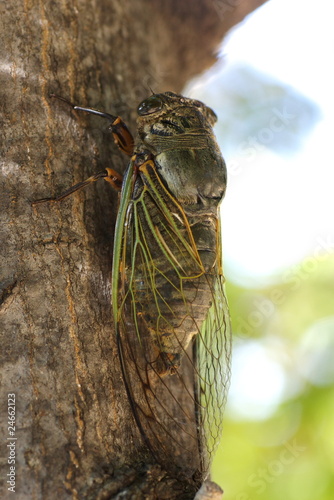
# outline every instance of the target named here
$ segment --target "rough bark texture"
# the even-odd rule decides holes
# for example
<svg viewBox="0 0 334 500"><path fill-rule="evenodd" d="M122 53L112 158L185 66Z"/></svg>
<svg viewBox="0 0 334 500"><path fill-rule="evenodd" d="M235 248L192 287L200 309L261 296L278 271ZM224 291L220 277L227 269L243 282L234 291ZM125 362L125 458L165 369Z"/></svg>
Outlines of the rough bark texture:
<svg viewBox="0 0 334 500"><path fill-rule="evenodd" d="M51 0L12 0L1 5L1 154L1 312L1 498L10 498L6 476L9 472L7 436L7 393L15 393L16 405L15 453L16 499L123 498L194 498L194 487L168 477L146 452L132 417L122 381L113 332L110 302L110 282L113 230L117 207L117 197L105 182L101 182L59 204L31 207L30 201L60 193L71 185L108 166L123 172L126 162L114 146L104 122L95 117L75 116L65 104L48 98L49 94L55 92L76 102L121 115L134 128L135 110L138 103L150 94L148 84L156 91L180 91L189 78L202 71L213 62L215 49L227 30L260 4L263 0L228 1L202 0L82 0L55 2Z"/></svg>

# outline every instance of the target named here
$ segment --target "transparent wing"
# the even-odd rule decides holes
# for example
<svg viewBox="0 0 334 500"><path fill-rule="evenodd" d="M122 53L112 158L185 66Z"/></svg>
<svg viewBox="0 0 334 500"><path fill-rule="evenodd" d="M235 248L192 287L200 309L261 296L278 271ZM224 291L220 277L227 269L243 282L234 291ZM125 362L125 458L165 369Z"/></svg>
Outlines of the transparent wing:
<svg viewBox="0 0 334 500"><path fill-rule="evenodd" d="M182 208L166 189L157 174L153 161L148 161L140 167L138 174L131 164L125 178L116 230L113 270L113 304L121 363L126 388L136 422L148 447L158 462L173 474L199 477L200 482L207 473L211 454L221 431L221 416L227 385L230 342L228 313L217 251L204 256L204 250L199 252L194 232ZM199 220L195 234L208 230L217 231L217 225L213 224L209 227L207 223L202 228ZM213 240L218 241L215 234Z"/></svg>
<svg viewBox="0 0 334 500"><path fill-rule="evenodd" d="M196 338L194 344L196 363L197 399L199 407L199 422L201 450L205 470L209 469L215 451L219 443L222 433L223 414L230 381L231 343L231 330L228 305L226 298L222 275L215 283L213 303L203 324L200 333Z"/></svg>

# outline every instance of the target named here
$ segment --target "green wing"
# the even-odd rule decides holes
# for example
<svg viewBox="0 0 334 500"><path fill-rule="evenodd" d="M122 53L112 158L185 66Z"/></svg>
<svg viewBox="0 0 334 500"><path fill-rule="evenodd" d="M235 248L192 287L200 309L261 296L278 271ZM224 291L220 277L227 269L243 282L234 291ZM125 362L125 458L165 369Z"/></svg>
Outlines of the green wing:
<svg viewBox="0 0 334 500"><path fill-rule="evenodd" d="M165 187L158 174L154 162L149 160L138 168L131 162L125 177L115 235L112 300L119 351L124 380L135 419L146 444L159 463L172 473L203 479L207 473L212 452L221 432L222 411L229 377L230 335L228 310L223 288L220 260L219 231L216 219L187 218L183 209ZM201 242L208 234L215 243L209 252Z"/></svg>

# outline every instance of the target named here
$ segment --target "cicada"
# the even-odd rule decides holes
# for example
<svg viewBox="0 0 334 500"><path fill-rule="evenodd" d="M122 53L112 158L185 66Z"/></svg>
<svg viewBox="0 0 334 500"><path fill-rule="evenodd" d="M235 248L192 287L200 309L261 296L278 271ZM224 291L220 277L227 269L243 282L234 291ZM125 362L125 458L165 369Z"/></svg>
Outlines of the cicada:
<svg viewBox="0 0 334 500"><path fill-rule="evenodd" d="M215 113L202 102L171 92L165 92L148 97L138 105L137 136L135 140L124 122L118 117L90 109L71 105L75 109L97 114L110 120L110 128L116 143L130 158L124 177L109 168L76 185L54 200L60 200L69 194L102 177L121 191L119 209L116 224L112 271L112 305L120 362L126 390L136 423L146 444L158 463L171 473L202 481L207 476L212 455L222 431L222 415L229 383L231 342L229 313L224 288L219 207L226 190L226 168L212 129L216 119Z"/></svg>

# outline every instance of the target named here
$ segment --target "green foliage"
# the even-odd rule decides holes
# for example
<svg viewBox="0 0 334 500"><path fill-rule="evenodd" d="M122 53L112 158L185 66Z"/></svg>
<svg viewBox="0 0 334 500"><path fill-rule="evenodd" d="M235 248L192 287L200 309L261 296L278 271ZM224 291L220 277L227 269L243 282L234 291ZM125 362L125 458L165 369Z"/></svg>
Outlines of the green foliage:
<svg viewBox="0 0 334 500"><path fill-rule="evenodd" d="M334 371L333 367L334 325L334 255L322 255L318 259L314 255L283 273L279 282L264 289L247 289L230 284L227 291L231 307L232 321L237 345L243 345L253 338L265 348L270 344L276 346L276 362L280 363L286 379L286 384L279 403L270 415L261 419L253 420L238 416L235 412L227 410L222 443L213 466L213 479L221 485L225 491L224 500L332 500L334 492L334 428L333 424L334 404ZM258 366L253 369L262 369Z"/></svg>

